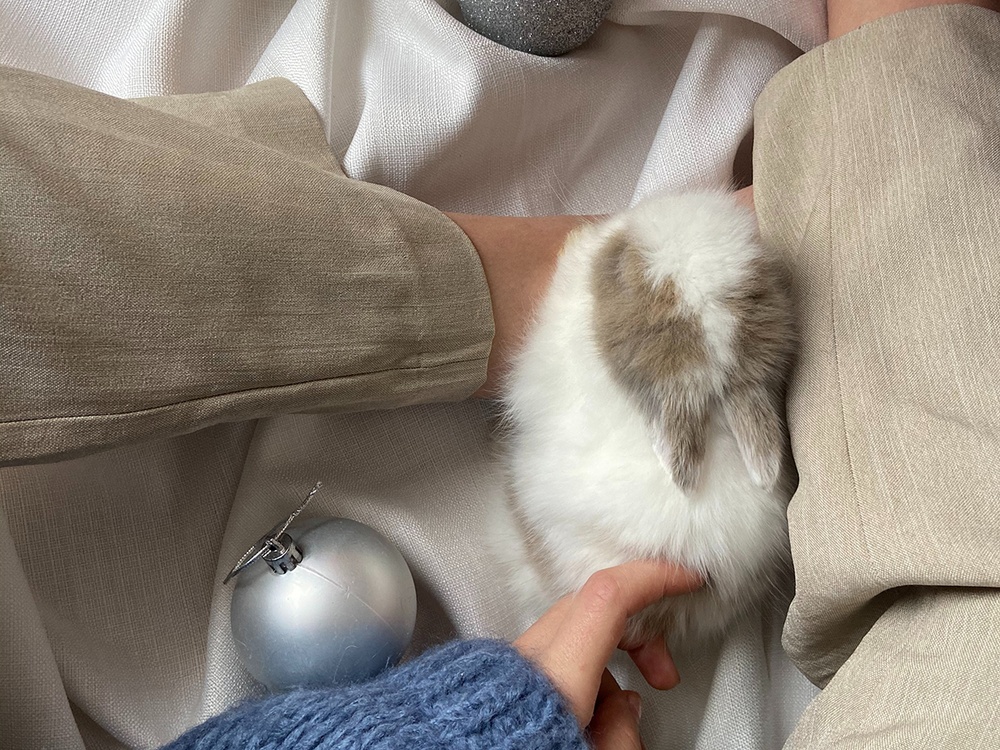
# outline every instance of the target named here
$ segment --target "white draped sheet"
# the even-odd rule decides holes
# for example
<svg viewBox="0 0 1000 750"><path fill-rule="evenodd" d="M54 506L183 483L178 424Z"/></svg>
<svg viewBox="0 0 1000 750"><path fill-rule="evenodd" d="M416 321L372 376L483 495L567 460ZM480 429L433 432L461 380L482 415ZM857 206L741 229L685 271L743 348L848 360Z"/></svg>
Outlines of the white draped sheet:
<svg viewBox="0 0 1000 750"><path fill-rule="evenodd" d="M455 3L415 0L0 0L0 61L124 97L220 90L278 75L299 85L321 113L332 147L350 176L394 187L445 210L510 214L598 213L616 210L659 188L725 183L752 125L752 104L770 76L800 53L824 41L825 19L821 0L619 0L593 40L565 57L545 59L506 49L463 26ZM313 510L347 515L379 527L400 546L422 584L417 642L422 646L452 635L511 635L520 625L481 550L483 509L503 492L491 452L489 421L481 404L459 404L344 416L288 416L226 429L221 453L247 452L242 475L220 477L232 506L181 510L192 517L181 521L155 502L183 466L166 466L155 444L134 449L126 460L106 454L50 466L0 471L0 497L38 609L39 662L52 658L82 734L90 747L151 747L252 691L235 660L227 623L228 593L216 580L251 539L296 504L297 492L323 477L329 488ZM778 610L742 623L716 650L678 655L683 685L664 695L645 689L644 731L649 747L749 750L779 747L815 690L789 664L778 643L782 613ZM157 639L180 632L157 612L158 581L176 597L179 588L151 570L148 557L173 545L148 529L155 522L165 529L198 525L213 551L204 570L184 568L184 576L202 577L210 603L185 632L186 646L170 645L171 670L156 660ZM128 551L120 573L148 592L123 605L65 553L97 542ZM136 489L127 506L121 493L101 493L108 462ZM41 565L23 554L31 535L59 548ZM636 673L624 661L615 667L625 685L641 689ZM74 729L57 746L80 747ZM183 444L207 446L212 430Z"/></svg>

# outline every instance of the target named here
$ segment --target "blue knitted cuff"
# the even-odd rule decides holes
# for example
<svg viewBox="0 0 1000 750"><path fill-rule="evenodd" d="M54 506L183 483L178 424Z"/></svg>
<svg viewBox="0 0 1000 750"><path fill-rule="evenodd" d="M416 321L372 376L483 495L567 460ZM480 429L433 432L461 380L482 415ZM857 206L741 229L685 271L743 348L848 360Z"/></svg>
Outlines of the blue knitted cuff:
<svg viewBox="0 0 1000 750"><path fill-rule="evenodd" d="M583 750L589 746L563 698L540 672L508 644L489 640L456 641L428 651L419 657L364 684L334 689L294 691L244 703L187 732L162 750L347 750L354 747L369 750Z"/></svg>

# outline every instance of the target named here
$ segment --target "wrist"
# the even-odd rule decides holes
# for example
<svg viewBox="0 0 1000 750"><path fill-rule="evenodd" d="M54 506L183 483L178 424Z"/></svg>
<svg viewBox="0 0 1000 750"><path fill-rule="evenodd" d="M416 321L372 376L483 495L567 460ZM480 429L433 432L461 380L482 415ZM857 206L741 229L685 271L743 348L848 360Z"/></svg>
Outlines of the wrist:
<svg viewBox="0 0 1000 750"><path fill-rule="evenodd" d="M895 13L929 6L959 4L970 5L1000 11L1000 1L996 0L827 0L828 35L831 40L847 34L865 24Z"/></svg>
<svg viewBox="0 0 1000 750"><path fill-rule="evenodd" d="M489 289L495 329L488 365L487 380L474 395L478 397L489 397L497 394L504 372L523 341L536 307L545 296L557 264L559 254L569 233L593 217L577 216L518 217L487 216L448 213L448 215L470 239L479 255Z"/></svg>

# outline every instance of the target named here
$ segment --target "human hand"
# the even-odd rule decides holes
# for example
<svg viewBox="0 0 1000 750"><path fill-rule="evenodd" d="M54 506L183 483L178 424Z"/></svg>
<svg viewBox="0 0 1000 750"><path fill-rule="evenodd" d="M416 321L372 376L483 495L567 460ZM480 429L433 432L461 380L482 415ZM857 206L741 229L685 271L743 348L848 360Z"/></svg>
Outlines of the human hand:
<svg viewBox="0 0 1000 750"><path fill-rule="evenodd" d="M864 24L898 12L936 5L961 4L976 6L1000 12L1000 0L827 0L828 33L830 39L835 39L858 28Z"/></svg>
<svg viewBox="0 0 1000 750"><path fill-rule="evenodd" d="M638 701L638 694L621 690L605 668L618 645L625 647L647 681L656 688L671 688L680 680L663 638L640 644L622 644L627 618L663 597L684 594L699 588L704 582L698 575L673 564L654 561L637 561L594 573L578 593L562 598L512 644L520 653L540 667L568 702L581 727L589 726L598 748L639 748L637 714L629 710L630 701Z"/></svg>

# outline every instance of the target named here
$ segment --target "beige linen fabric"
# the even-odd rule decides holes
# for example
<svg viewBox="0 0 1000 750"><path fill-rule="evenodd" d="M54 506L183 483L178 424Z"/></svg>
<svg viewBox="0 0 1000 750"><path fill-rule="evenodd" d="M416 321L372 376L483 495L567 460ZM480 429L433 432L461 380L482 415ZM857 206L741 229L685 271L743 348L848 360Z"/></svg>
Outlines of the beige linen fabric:
<svg viewBox="0 0 1000 750"><path fill-rule="evenodd" d="M0 154L0 261L5 269L0 281L0 348L5 358L0 384L0 464L47 459L272 413L392 406L466 398L484 378L492 330L488 292L476 252L464 234L442 214L397 192L345 179L326 146L318 116L303 95L288 82L268 81L225 96L195 96L145 107L26 72L0 68L0 115L6 143Z"/></svg>
<svg viewBox="0 0 1000 750"><path fill-rule="evenodd" d="M773 80L757 105L756 199L764 239L787 252L795 270L803 342L789 402L790 431L801 483L788 511L797 589L782 640L796 664L824 690L809 708L788 746L796 748L1000 748L1000 503L1000 126L1000 13L955 6L907 12L873 23L796 61Z"/></svg>

